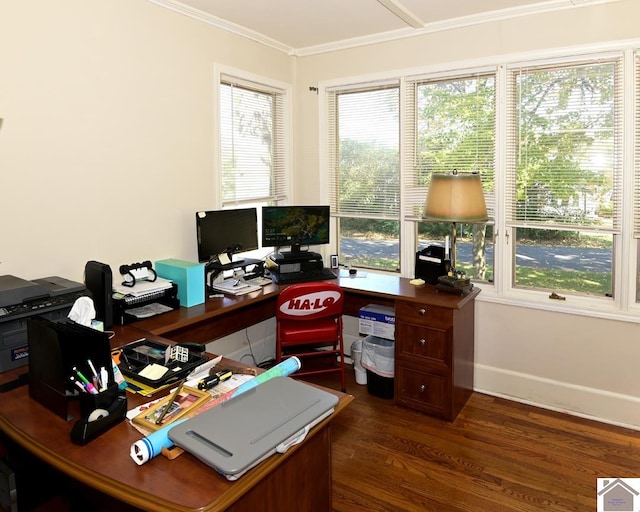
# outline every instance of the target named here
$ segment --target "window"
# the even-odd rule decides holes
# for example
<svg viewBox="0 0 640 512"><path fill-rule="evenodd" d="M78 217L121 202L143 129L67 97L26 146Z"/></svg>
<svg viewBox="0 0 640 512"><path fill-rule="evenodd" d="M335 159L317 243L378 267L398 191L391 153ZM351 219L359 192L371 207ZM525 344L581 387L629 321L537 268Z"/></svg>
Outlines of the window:
<svg viewBox="0 0 640 512"><path fill-rule="evenodd" d="M328 94L329 124L329 197L332 213L337 218L338 246L339 259L342 264L393 271L400 270L400 233L399 86L395 84L383 84L375 87L332 91Z"/></svg>
<svg viewBox="0 0 640 512"><path fill-rule="evenodd" d="M614 237L620 234L621 222L622 142L622 98L621 59L611 58L586 62L514 67L508 71L508 120L506 200L506 222L509 229L513 262L513 287L559 290L597 296L613 296L612 278Z"/></svg>
<svg viewBox="0 0 640 512"><path fill-rule="evenodd" d="M479 172L483 184L489 217L494 215L495 149L496 117L495 110L495 71L479 71L456 77L442 77L408 80L406 87L406 115L407 123L405 150L408 169L405 181L406 185L405 220L420 220L432 172ZM493 225L458 225L457 268L476 280L493 281ZM417 222L418 245L420 249L432 244L444 244L445 237L451 233L451 225L446 223Z"/></svg>
<svg viewBox="0 0 640 512"><path fill-rule="evenodd" d="M248 79L222 72L219 79L219 113L221 180L220 185L222 207L245 205L276 204L287 199L288 191L287 173L289 144L287 140L288 100L288 90L286 86L268 84L266 80Z"/></svg>
<svg viewBox="0 0 640 512"><path fill-rule="evenodd" d="M340 262L375 269L400 271L403 259L412 268L404 274L413 273L413 257L418 249L430 244L443 244L446 235L450 233L451 224L420 222L432 171L444 172L455 170L481 172L490 216L494 210L495 152L496 115L495 110L495 69L469 72L461 76L412 78L402 82L390 82L328 91L329 131L329 194L333 211L337 218ZM477 280L491 281L493 277L493 226L459 225L459 265ZM404 98L402 112L400 108L400 97ZM403 125L402 140L399 132Z"/></svg>

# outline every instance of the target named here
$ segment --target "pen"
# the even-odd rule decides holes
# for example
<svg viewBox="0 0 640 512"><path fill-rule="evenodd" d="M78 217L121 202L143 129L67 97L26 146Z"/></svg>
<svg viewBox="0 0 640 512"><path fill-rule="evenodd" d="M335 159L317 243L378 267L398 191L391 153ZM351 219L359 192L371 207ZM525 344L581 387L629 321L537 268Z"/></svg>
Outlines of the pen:
<svg viewBox="0 0 640 512"><path fill-rule="evenodd" d="M71 376L70 379L82 392L87 393L87 391L83 385L82 384L82 383L76 380L75 380L73 376Z"/></svg>
<svg viewBox="0 0 640 512"><path fill-rule="evenodd" d="M90 367L93 376L92 380L93 384L96 389L100 389L102 386L97 372L91 360L92 359L87 359L88 366Z"/></svg>
<svg viewBox="0 0 640 512"><path fill-rule="evenodd" d="M84 375L75 367L73 367L73 370L77 375L84 383L87 391L92 394L98 394L98 390L94 387L92 383L88 381Z"/></svg>
<svg viewBox="0 0 640 512"><path fill-rule="evenodd" d="M161 414L155 421L156 425L160 425L165 416L173 404L177 397L185 381L184 378L178 386L164 407Z"/></svg>
<svg viewBox="0 0 640 512"><path fill-rule="evenodd" d="M98 376L95 368L91 360L89 359L88 358L87 362L91 370L94 377L97 378Z"/></svg>

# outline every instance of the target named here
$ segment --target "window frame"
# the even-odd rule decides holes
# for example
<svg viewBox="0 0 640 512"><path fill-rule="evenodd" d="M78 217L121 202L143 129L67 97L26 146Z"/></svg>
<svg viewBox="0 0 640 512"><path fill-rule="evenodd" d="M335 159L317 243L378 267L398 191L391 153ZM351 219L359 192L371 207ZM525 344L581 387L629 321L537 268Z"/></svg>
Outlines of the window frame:
<svg viewBox="0 0 640 512"><path fill-rule="evenodd" d="M287 204L292 198L292 182L291 163L293 158L292 137L292 85L235 68L215 63L213 82L213 137L214 143L213 166L214 170L213 177L214 200L217 208L228 208L248 206L258 206L264 204ZM241 87L264 93L278 95L280 100L277 106L280 110L276 114L277 133L272 143L274 150L273 160L277 162L272 178L276 180L276 184L270 183L270 193L266 196L257 196L241 199L225 200L223 196L223 169L221 113L222 81L227 82L231 81Z"/></svg>
<svg viewBox="0 0 640 512"><path fill-rule="evenodd" d="M635 134L640 128L640 86L640 71L636 80L635 55L640 52L640 40L585 45L524 52L518 54L490 56L485 58L423 66L374 74L349 77L319 82L319 106L321 194L326 194L328 165L326 156L327 142L327 124L325 94L328 87L346 87L369 82L399 79L421 74L461 74L466 68L495 66L497 70L496 91L496 175L494 231L494 283L476 283L482 290L479 300L484 301L554 311L572 312L577 314L636 322L640 312L640 305L635 298L640 272L640 242L633 237L634 190L640 190L640 177L634 177ZM568 296L566 301L551 301L547 290L514 288L510 285L513 266L511 247L508 241L512 234L506 226L505 215L506 144L507 140L506 119L506 91L507 67L519 62L554 60L579 61L604 52L615 52L622 55L623 98L622 169L622 231L614 240L612 268L612 281L615 294L614 299L576 295ZM415 236L412 223L403 221L401 225L401 258L402 277L413 277ZM401 148L402 169L405 164L404 148ZM401 119L401 130L405 129ZM401 197L405 192L402 186Z"/></svg>

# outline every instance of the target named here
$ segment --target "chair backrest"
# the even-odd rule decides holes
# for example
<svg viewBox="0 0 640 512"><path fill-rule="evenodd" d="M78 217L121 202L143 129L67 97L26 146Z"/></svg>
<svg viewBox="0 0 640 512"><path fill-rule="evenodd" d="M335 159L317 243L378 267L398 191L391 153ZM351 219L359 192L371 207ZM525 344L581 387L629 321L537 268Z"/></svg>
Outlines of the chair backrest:
<svg viewBox="0 0 640 512"><path fill-rule="evenodd" d="M291 285L283 290L277 298L276 319L299 320L301 321L341 315L343 311L344 301L344 292L336 283L319 281L295 284Z"/></svg>

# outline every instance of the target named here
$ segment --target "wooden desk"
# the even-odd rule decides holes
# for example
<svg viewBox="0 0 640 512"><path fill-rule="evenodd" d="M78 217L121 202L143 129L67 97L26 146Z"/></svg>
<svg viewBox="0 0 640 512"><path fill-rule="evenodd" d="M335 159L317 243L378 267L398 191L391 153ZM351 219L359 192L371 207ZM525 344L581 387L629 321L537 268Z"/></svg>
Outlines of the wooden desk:
<svg viewBox="0 0 640 512"><path fill-rule="evenodd" d="M357 317L361 307L371 303L392 306L396 312L395 393L395 403L449 420L454 420L473 390L474 366L474 320L475 298L479 292L477 288L465 296L439 292L431 285L412 286L409 279L380 274L368 273L367 277L344 277L337 281L345 291L345 314ZM227 297L207 300L205 304L189 308L184 308L139 322L134 325L147 331L179 341L192 341L206 343L274 316L276 299L281 286L269 285L258 291L237 297Z"/></svg>
<svg viewBox="0 0 640 512"><path fill-rule="evenodd" d="M142 466L136 465L129 455L131 445L142 436L125 420L84 447L71 444L69 435L72 424L59 417L37 402L29 398L27 385L0 395L0 429L2 433L38 458L69 477L121 502L147 511L182 511L331 510L331 456L330 429L331 419L352 400L351 396L329 390L340 398L334 414L312 429L304 442L290 449L285 454L272 456L235 482L230 482L187 452L171 462L162 455ZM154 339L158 337L131 327L117 327L113 345L118 346L144 336ZM127 394L130 408L150 400L138 395ZM6 382L24 372L24 368L3 373L0 380ZM91 506L90 510L102 510L97 502Z"/></svg>

